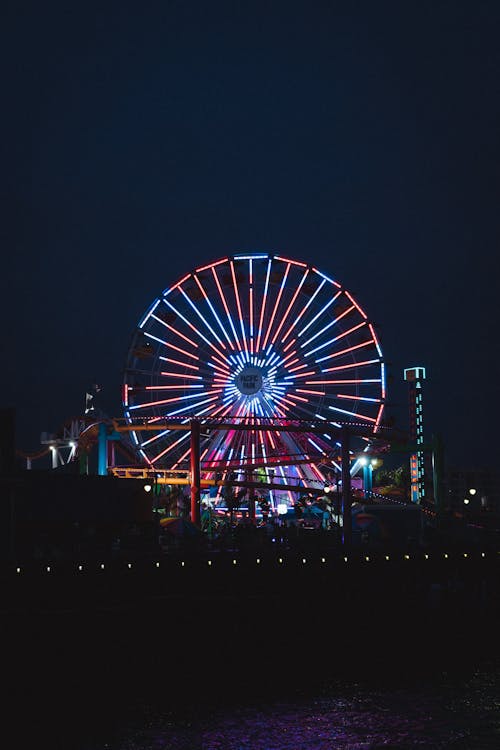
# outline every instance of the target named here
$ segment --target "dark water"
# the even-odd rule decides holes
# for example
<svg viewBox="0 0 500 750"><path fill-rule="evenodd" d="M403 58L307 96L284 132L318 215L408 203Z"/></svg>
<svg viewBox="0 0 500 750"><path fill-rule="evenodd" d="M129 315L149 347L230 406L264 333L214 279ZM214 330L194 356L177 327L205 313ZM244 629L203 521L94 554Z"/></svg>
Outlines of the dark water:
<svg viewBox="0 0 500 750"><path fill-rule="evenodd" d="M4 684L9 691L1 706L5 736L12 738L5 747L63 750L363 750L370 748L486 749L500 748L500 662L493 657L498 652L495 623L481 639L466 626L454 638L448 630L457 623L431 619L414 625L421 633L400 639L401 632L383 635L365 622L342 643L337 643L327 622L321 632L300 632L281 647L279 634L266 633L232 634L234 622L207 638L193 628L185 633L176 623L124 612L120 617L84 616L33 617L16 623L10 639L4 640ZM13 722L8 733L6 721Z"/></svg>
<svg viewBox="0 0 500 750"><path fill-rule="evenodd" d="M133 720L126 719L119 731L86 744L88 750L192 750L326 750L365 750L376 748L472 749L477 750L500 747L500 682L498 670L484 665L466 678L442 673L438 678L392 687L345 681L331 685L320 693L292 700L273 699L267 702L233 706L231 710L220 708L206 715L200 707L201 716L177 717L171 713L142 706Z"/></svg>
<svg viewBox="0 0 500 750"><path fill-rule="evenodd" d="M36 611L20 610L0 615L4 698L0 701L5 748L70 750L365 750L369 748L412 748L470 750L500 748L500 660L498 656L499 619L496 598L481 599L475 587L470 592L434 601L392 591L382 604L379 591L376 596L350 599L307 593L260 598L206 595L161 601L149 596L131 603L62 609L41 601Z"/></svg>

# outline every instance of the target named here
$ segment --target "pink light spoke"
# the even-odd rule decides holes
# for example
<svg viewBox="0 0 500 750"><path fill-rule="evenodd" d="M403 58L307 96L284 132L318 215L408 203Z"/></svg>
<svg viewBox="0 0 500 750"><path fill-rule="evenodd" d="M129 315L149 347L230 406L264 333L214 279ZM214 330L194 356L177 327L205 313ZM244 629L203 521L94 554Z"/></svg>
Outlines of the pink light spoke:
<svg viewBox="0 0 500 750"><path fill-rule="evenodd" d="M309 366L308 364L303 364L292 368L290 367L288 368L289 372L295 372L305 368Z"/></svg>
<svg viewBox="0 0 500 750"><path fill-rule="evenodd" d="M285 272L279 291L271 317L270 321L267 328L266 335L262 348L265 350L267 345L268 340L271 332L274 321L281 299L283 291L289 273L290 267L289 263L286 268Z"/></svg>
<svg viewBox="0 0 500 750"><path fill-rule="evenodd" d="M148 409L157 406L163 405L169 403L173 401L178 401L177 397L176 399L166 399L138 404L130 406L130 410L144 409ZM192 395L198 396L198 393Z"/></svg>
<svg viewBox="0 0 500 750"><path fill-rule="evenodd" d="M295 302L299 294L302 287L309 272L309 269L306 268L306 270L302 278L282 319L272 339L272 343L274 344L287 318L289 313ZM303 264L304 266L307 264Z"/></svg>
<svg viewBox="0 0 500 750"><path fill-rule="evenodd" d="M345 311L325 326L319 331L302 344L302 347L306 347L310 343L320 336L333 326L335 325L343 318L357 308L353 305L345 310Z"/></svg>
<svg viewBox="0 0 500 750"><path fill-rule="evenodd" d="M169 377L185 379L194 380L202 380L202 377L200 376L191 375L182 373L182 374L164 371L160 372L160 374L165 377Z"/></svg>
<svg viewBox="0 0 500 750"><path fill-rule="evenodd" d="M176 360L161 356L160 359L163 361L178 365L181 367L184 367L197 371L199 371L201 367L190 364L181 362Z"/></svg>
<svg viewBox="0 0 500 750"><path fill-rule="evenodd" d="M369 340L342 350L328 355L318 359L317 362L322 362L330 359L337 358L346 354L351 353L351 352L374 344L373 338Z"/></svg>
<svg viewBox="0 0 500 750"><path fill-rule="evenodd" d="M253 319L253 288L250 284L249 293L249 300L250 322L250 351L253 356L254 350L254 342Z"/></svg>
<svg viewBox="0 0 500 750"><path fill-rule="evenodd" d="M191 353L167 341L166 343L167 347L168 347L175 350L180 353L197 361L199 361L199 356Z"/></svg>
<svg viewBox="0 0 500 750"><path fill-rule="evenodd" d="M154 465L157 461L173 449L177 445L188 437L189 437L189 432L183 435L177 440L173 443L168 446L159 454L154 458L150 460L150 463Z"/></svg>
<svg viewBox="0 0 500 750"><path fill-rule="evenodd" d="M182 288L180 290L184 298L190 306L193 311L197 314L199 318L204 324L220 346L224 349L226 349L225 343L223 342L194 302L192 300L186 292ZM199 329L195 329L199 332L197 333L204 338ZM207 338L203 340L207 340L207 344L208 342Z"/></svg>
<svg viewBox="0 0 500 750"><path fill-rule="evenodd" d="M346 380L324 380L306 381L306 385L331 384L353 384L376 383L380 383L382 379L348 379Z"/></svg>
<svg viewBox="0 0 500 750"><path fill-rule="evenodd" d="M373 359L375 360L370 360L358 362L350 363L345 365L328 368L324 369L323 372L330 372L351 369L355 369L372 364L379 364L379 359Z"/></svg>
<svg viewBox="0 0 500 750"><path fill-rule="evenodd" d="M185 460L190 453L190 447L189 449L185 451L175 464L173 465L173 469L175 469L181 464L183 460ZM201 460L201 455L200 457L200 462Z"/></svg>
<svg viewBox="0 0 500 750"><path fill-rule="evenodd" d="M294 350L282 360L281 364L285 364L289 359L297 354L297 350Z"/></svg>
<svg viewBox="0 0 500 750"><path fill-rule="evenodd" d="M326 392L322 391L318 391L309 389L305 389L297 388L297 392L311 394L311 395L315 395L324 396Z"/></svg>
<svg viewBox="0 0 500 750"><path fill-rule="evenodd" d="M197 348L198 344L194 341L176 329L171 325L167 323L154 315L150 317L152 317L164 326L173 333L181 338L194 347Z"/></svg>
<svg viewBox="0 0 500 750"><path fill-rule="evenodd" d="M291 393L288 393L288 398L289 398L293 400L297 400L301 401L305 403L309 403L309 400L305 398L301 397Z"/></svg>
<svg viewBox="0 0 500 750"><path fill-rule="evenodd" d="M175 385L161 385L147 386L140 388L134 387L133 391L143 389L147 391L168 390L174 390L181 391L187 389L202 389L205 387L201 384L177 384Z"/></svg>
<svg viewBox="0 0 500 750"><path fill-rule="evenodd" d="M202 332L197 328L184 316L169 302L166 299L165 302L188 326L190 328L207 344L218 353L219 350L210 340L206 338Z"/></svg>
<svg viewBox="0 0 500 750"><path fill-rule="evenodd" d="M269 282L270 272L272 260L271 262L271 258L268 262L266 277L261 308L261 313L260 317L258 334L256 346L256 352L258 352L260 347L260 340L262 332L263 323L264 315L267 299L267 293Z"/></svg>
<svg viewBox="0 0 500 750"><path fill-rule="evenodd" d="M336 398L348 400L356 400L360 401L377 403L381 403L381 399L377 398L363 397L351 394L336 394Z"/></svg>
<svg viewBox="0 0 500 750"><path fill-rule="evenodd" d="M238 289L236 279L234 268L234 264L231 260L230 265L232 278L239 318L243 341L246 352L248 356L248 349L247 345L245 329Z"/></svg>
<svg viewBox="0 0 500 750"><path fill-rule="evenodd" d="M215 268L212 268L212 271L221 300L232 331L238 348L240 347L239 341L225 297L219 280Z"/></svg>
<svg viewBox="0 0 500 750"><path fill-rule="evenodd" d="M145 441L140 444L140 448L142 449L146 446L147 446L160 439L164 438L166 434L170 433L170 430L166 430L164 431L156 434L152 437Z"/></svg>
<svg viewBox="0 0 500 750"><path fill-rule="evenodd" d="M217 323L230 346L234 349L234 347L228 334L226 330L222 324L220 319L214 307L201 282L195 274L194 278L212 313L214 318ZM224 344L222 344L224 349L226 348Z"/></svg>
<svg viewBox="0 0 500 750"><path fill-rule="evenodd" d="M330 340L321 344L308 352L304 352L304 356L309 356L314 353L340 340L353 333L357 330L367 325L365 321L363 322L342 333Z"/></svg>
<svg viewBox="0 0 500 750"><path fill-rule="evenodd" d="M228 366L227 361L224 360L212 354L210 357L222 367L229 371L230 371L230 367Z"/></svg>

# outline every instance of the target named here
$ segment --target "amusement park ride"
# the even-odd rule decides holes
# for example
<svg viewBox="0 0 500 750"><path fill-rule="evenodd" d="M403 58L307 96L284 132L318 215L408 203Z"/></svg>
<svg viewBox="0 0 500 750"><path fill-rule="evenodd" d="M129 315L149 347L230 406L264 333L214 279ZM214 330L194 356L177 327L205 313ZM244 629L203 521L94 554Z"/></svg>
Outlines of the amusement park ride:
<svg viewBox="0 0 500 750"><path fill-rule="evenodd" d="M340 283L312 265L273 254L254 253L228 256L191 271L161 293L146 310L132 336L122 385L123 418L111 419L97 412L88 398L85 415L68 423L57 437L42 435L43 452L25 458L29 469L33 459L51 451L53 468L78 459L82 474L88 470L87 457L95 444L98 452L97 474L154 480L155 485L190 485L192 520L199 521L201 492L208 487L214 503L224 503L220 489L229 482L249 491L249 511L256 489L267 492L271 508L292 504L301 493L323 494L330 484L342 489L343 504L350 503L351 477L363 470L365 495L371 491L371 458L386 450L395 437L382 421L386 399L386 370L381 348L374 326L358 302ZM427 449L420 430L419 456ZM126 463L118 462L119 452Z"/></svg>

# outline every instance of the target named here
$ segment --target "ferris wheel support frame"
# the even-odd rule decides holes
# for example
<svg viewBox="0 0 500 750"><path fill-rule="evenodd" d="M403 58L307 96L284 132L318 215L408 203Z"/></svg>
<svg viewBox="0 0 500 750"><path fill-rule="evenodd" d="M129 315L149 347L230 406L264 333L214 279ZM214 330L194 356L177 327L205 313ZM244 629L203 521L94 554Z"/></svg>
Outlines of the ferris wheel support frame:
<svg viewBox="0 0 500 750"><path fill-rule="evenodd" d="M350 430L348 425L342 425L340 432L340 441L342 476L342 490L341 497L342 501L343 533L342 539L344 547L350 545L352 534L352 517L351 508L352 504L351 493L350 454ZM191 520L195 525L200 526L201 510L201 485L200 476L201 472L200 459L200 419L191 419L189 424L190 434L191 497ZM253 500L253 509L250 507L250 516L255 518L255 508Z"/></svg>

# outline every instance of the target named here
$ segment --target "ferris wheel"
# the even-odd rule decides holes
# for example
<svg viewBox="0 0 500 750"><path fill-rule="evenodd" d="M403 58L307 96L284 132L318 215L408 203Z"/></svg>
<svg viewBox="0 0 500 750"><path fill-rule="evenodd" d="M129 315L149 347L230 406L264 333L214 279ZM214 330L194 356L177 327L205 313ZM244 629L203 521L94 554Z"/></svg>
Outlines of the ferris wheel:
<svg viewBox="0 0 500 750"><path fill-rule="evenodd" d="M366 423L376 433L380 427L385 401L385 369L381 348L372 323L356 300L339 282L312 265L273 254L256 253L227 256L189 272L157 297L138 323L127 358L123 389L123 413L132 426L140 419L151 423L167 418L188 422L194 417L258 421L302 419L337 423L351 421ZM335 437L325 429L324 435L257 429L253 430L203 430L200 444L202 469L215 474L233 469L242 473L247 466L261 472L263 479L308 487L326 480L320 464L336 452ZM180 469L189 467L189 432L167 429L156 432L131 431L131 436L143 461L150 467Z"/></svg>

